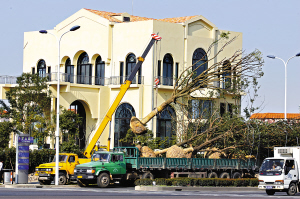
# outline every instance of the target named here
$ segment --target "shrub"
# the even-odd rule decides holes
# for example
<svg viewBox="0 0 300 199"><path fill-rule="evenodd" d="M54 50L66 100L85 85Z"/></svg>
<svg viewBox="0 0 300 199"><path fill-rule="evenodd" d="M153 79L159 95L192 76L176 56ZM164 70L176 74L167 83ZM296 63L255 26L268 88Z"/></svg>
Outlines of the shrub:
<svg viewBox="0 0 300 199"><path fill-rule="evenodd" d="M152 185L153 181L155 181L156 185L175 186L220 186L224 187L233 186L240 187L251 186L253 187L258 186L258 179L254 178L234 179L214 178L186 178L180 177L182 178L174 178L170 179L158 178L153 180L149 179L139 179L135 181L135 185L142 185L140 186Z"/></svg>

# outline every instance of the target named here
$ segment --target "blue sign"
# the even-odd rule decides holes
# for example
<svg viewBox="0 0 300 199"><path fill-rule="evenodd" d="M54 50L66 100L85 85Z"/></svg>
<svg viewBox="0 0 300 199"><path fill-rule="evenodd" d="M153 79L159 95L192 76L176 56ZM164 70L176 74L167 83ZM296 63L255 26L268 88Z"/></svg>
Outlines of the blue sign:
<svg viewBox="0 0 300 199"><path fill-rule="evenodd" d="M29 159L29 152L19 152L19 157L28 157Z"/></svg>
<svg viewBox="0 0 300 199"><path fill-rule="evenodd" d="M21 164L25 163L23 164L29 164L29 159L18 159L18 163Z"/></svg>
<svg viewBox="0 0 300 199"><path fill-rule="evenodd" d="M29 151L29 146L18 146L18 149L21 151Z"/></svg>
<svg viewBox="0 0 300 199"><path fill-rule="evenodd" d="M29 170L29 165L18 165L18 169L21 170Z"/></svg>
<svg viewBox="0 0 300 199"><path fill-rule="evenodd" d="M20 143L33 143L33 137L25 137L19 136L18 141Z"/></svg>

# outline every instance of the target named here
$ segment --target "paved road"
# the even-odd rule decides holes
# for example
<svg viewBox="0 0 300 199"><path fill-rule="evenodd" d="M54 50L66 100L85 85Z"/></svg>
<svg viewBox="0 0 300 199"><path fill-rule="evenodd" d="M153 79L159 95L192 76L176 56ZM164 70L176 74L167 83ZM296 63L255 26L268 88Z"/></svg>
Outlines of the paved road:
<svg viewBox="0 0 300 199"><path fill-rule="evenodd" d="M135 191L133 187L116 187L103 189L94 187L84 188L76 188L71 188L0 188L0 198L11 198L34 199L55 199L59 198L70 199L89 199L93 198L108 199L106 198L115 199L151 199L155 198L156 199L160 198L167 199L178 199L182 198L187 199L199 198L204 199L226 199L237 198L235 199L244 198L299 198L300 194L298 194L294 197L288 196L284 193L277 193L273 196L269 196L264 193L266 192L258 191L228 191L224 192L218 191L159 191L155 192L143 191Z"/></svg>

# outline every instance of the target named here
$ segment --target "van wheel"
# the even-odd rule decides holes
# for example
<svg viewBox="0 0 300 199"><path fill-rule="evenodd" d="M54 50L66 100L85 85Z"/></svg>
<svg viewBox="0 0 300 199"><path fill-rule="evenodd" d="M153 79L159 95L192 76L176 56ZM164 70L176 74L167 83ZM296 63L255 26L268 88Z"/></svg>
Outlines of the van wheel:
<svg viewBox="0 0 300 199"><path fill-rule="evenodd" d="M154 179L154 175L150 172L147 172L142 175L142 179L148 179L146 178L150 179Z"/></svg>
<svg viewBox="0 0 300 199"><path fill-rule="evenodd" d="M106 173L101 173L98 177L97 179L97 183L98 187L105 188L109 186L110 182L110 178L108 174Z"/></svg>
<svg viewBox="0 0 300 199"><path fill-rule="evenodd" d="M212 172L208 174L208 178L218 178L218 177L217 173L213 172Z"/></svg>
<svg viewBox="0 0 300 199"><path fill-rule="evenodd" d="M230 174L228 172L225 172L221 173L221 174L219 178L225 178L230 179Z"/></svg>
<svg viewBox="0 0 300 199"><path fill-rule="evenodd" d="M274 195L275 193L275 191L273 190L266 190L266 194L269 195Z"/></svg>
<svg viewBox="0 0 300 199"><path fill-rule="evenodd" d="M67 179L65 175L60 175L59 178L59 185L63 185L67 184Z"/></svg>
<svg viewBox="0 0 300 199"><path fill-rule="evenodd" d="M291 196L295 195L297 191L297 187L296 187L295 183L291 183L287 191L287 194Z"/></svg>

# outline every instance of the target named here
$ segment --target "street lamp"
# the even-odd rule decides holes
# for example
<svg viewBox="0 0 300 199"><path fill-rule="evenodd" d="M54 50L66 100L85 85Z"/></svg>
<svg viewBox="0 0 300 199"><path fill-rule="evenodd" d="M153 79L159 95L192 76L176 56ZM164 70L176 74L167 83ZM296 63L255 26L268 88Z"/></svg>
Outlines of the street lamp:
<svg viewBox="0 0 300 199"><path fill-rule="evenodd" d="M55 145L56 151L56 158L55 177L55 185L58 185L59 173L59 111L60 87L60 43L62 36L71 31L75 31L81 27L79 26L73 26L71 29L61 35L59 39L58 40L57 36L51 33L50 33L46 30L40 30L39 33L46 34L50 34L54 36L56 38L58 46L58 61L57 80L57 106L56 110L57 114L56 121L56 131L55 135L56 139L56 147Z"/></svg>
<svg viewBox="0 0 300 199"><path fill-rule="evenodd" d="M287 114L286 109L287 99L286 101L287 97L287 65L290 60L295 57L299 57L300 55L300 53L297 54L291 57L286 61L288 62L286 62L282 59L273 55L269 55L266 57L273 59L280 59L282 62L283 60L283 62L285 66L285 106L284 119L286 122L287 118Z"/></svg>

